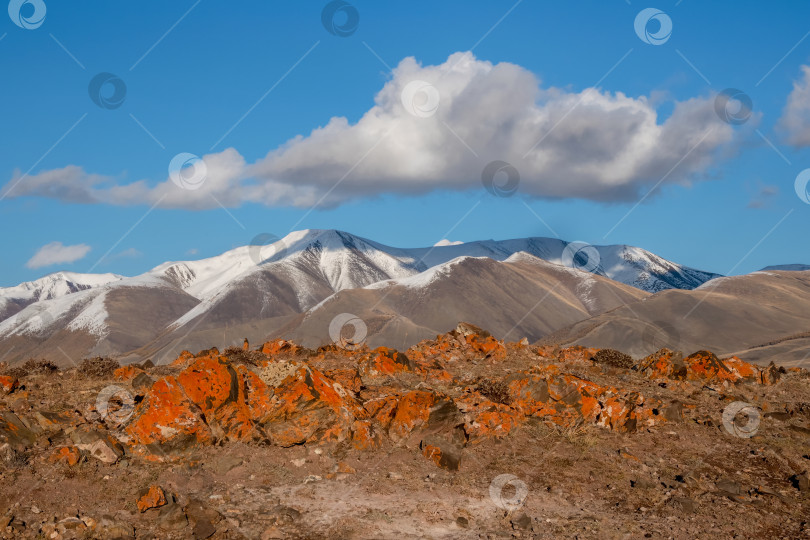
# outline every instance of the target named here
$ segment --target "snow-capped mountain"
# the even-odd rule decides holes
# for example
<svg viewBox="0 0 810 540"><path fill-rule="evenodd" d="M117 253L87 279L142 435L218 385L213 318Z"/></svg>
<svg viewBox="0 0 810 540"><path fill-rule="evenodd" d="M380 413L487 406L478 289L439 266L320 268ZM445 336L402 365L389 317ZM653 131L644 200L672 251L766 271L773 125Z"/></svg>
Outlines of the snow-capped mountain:
<svg viewBox="0 0 810 540"><path fill-rule="evenodd" d="M33 281L22 283L12 287L0 288L0 320L10 317L32 303L61 297L84 290L101 286L105 284L123 279L123 276L112 274L84 274L68 272L58 272Z"/></svg>
<svg viewBox="0 0 810 540"><path fill-rule="evenodd" d="M161 339L163 344L176 342L177 334L230 331L263 336L313 309L341 291L378 287L391 280L416 287L429 282L433 273L447 271L446 265L460 257L487 258L500 263L527 256L570 267L583 283L597 275L649 292L675 288L692 289L716 276L670 262L642 249L626 246L597 246L593 248L549 238L534 238L441 245L425 248L395 248L336 230L305 230L292 233L270 245L243 246L204 260L167 262L137 277L124 277L111 274L86 275L63 272L15 287L0 290L0 300L13 307L0 314L0 346L14 342L13 358L28 354L50 354L53 337L83 335L76 353L119 354Z"/></svg>
<svg viewBox="0 0 810 540"><path fill-rule="evenodd" d="M105 274L86 274L67 272L58 272L33 281L25 282L13 287L0 288L0 300L8 302L45 300L64 296L68 294L103 285L107 283L123 279L123 276L109 273Z"/></svg>

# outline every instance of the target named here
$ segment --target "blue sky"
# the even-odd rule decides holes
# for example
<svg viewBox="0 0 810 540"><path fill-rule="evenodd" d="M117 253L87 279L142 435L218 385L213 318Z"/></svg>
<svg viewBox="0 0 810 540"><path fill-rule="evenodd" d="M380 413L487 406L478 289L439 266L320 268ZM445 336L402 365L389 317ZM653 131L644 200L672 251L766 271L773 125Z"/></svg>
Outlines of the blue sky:
<svg viewBox="0 0 810 540"><path fill-rule="evenodd" d="M60 270L138 274L164 261L203 258L249 242L261 232L281 236L302 228L337 228L400 247L431 245L444 238L461 241L549 235L596 244L626 243L639 246L677 262L720 273L746 273L770 264L809 262L810 206L795 195L794 180L809 164L803 66L810 65L809 6L803 3L662 1L653 5L672 20L672 35L661 45L646 44L634 31L634 18L648 5L633 1L553 2L353 2L360 24L346 37L330 34L321 22L325 2L106 2L90 0L77 4L44 0L48 12L39 28L23 29L6 16L0 24L0 72L4 73L0 165L0 224L4 231L0 286L8 286ZM479 173L491 159L520 160L537 141L546 158L516 164L521 180L515 196L497 197L485 192ZM435 117L414 119L398 104L403 84L424 79L434 84L441 99ZM200 190L182 190L169 180L168 165L181 152L203 156L209 176ZM738 126L709 117L718 91L739 88L754 103L749 119ZM100 108L90 98L87 85L99 73L113 73L127 85L123 104L113 109ZM55 250L62 263L30 262L39 249L56 241L70 250ZM634 159L632 168L604 150L612 145ZM677 115L679 103L691 103L692 115ZM109 188L137 183L137 189L121 192ZM329 123L328 133L310 134Z"/></svg>

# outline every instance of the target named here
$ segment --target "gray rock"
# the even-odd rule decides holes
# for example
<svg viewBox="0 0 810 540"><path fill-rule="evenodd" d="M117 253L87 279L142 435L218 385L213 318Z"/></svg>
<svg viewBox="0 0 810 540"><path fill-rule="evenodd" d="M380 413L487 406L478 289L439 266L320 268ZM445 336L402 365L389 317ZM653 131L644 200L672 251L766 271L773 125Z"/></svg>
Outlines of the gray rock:
<svg viewBox="0 0 810 540"><path fill-rule="evenodd" d="M105 463L113 464L124 454L123 448L120 443L109 435L85 426L83 426L70 433L70 437L78 449L88 452L93 457Z"/></svg>
<svg viewBox="0 0 810 540"><path fill-rule="evenodd" d="M0 412L0 443L6 443L12 448L16 450L23 450L31 447L35 444L37 437L35 433L15 414L9 411Z"/></svg>
<svg viewBox="0 0 810 540"><path fill-rule="evenodd" d="M134 377L131 383L132 387L138 390L147 390L152 387L154 383L154 379L146 373L142 372Z"/></svg>

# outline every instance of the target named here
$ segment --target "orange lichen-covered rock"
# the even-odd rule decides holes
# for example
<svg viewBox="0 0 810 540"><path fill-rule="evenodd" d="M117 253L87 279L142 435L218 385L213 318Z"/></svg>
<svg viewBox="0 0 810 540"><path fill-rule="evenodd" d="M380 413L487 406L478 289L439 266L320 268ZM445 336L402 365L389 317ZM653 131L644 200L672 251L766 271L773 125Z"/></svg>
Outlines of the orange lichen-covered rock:
<svg viewBox="0 0 810 540"><path fill-rule="evenodd" d="M12 392L19 387L19 380L15 377L0 375L0 393L4 394L8 394Z"/></svg>
<svg viewBox="0 0 810 540"><path fill-rule="evenodd" d="M135 447L137 453L144 454L151 459L161 460L170 452L184 449L194 444L207 444L213 441L212 433L194 402L186 396L180 384L175 377L168 376L156 381L137 408L130 422L125 429L129 437L129 443Z"/></svg>
<svg viewBox="0 0 810 540"><path fill-rule="evenodd" d="M290 355L295 354L301 349L298 345L290 341L279 339L267 342L262 345L261 350L262 353L268 356L274 356L284 354L288 354Z"/></svg>
<svg viewBox="0 0 810 540"><path fill-rule="evenodd" d="M215 426L222 430L224 436L231 440L246 440L252 436L253 428L250 409L246 403L243 378L224 357L202 357L197 359L177 376L177 380L182 387L186 395L202 412L209 426L213 428Z"/></svg>
<svg viewBox="0 0 810 540"><path fill-rule="evenodd" d="M366 400L363 404L363 418L374 418L383 428L387 430L391 423L394 417L399 399L396 395L386 395Z"/></svg>
<svg viewBox="0 0 810 540"><path fill-rule="evenodd" d="M144 373L144 370L138 367L131 365L127 365L116 369L113 374L113 378L119 381L126 382L130 381L134 378L141 373Z"/></svg>
<svg viewBox="0 0 810 540"><path fill-rule="evenodd" d="M363 384L357 369L353 368L334 368L336 369L324 370L324 374L333 381L341 385L345 389L355 393L359 392Z"/></svg>
<svg viewBox="0 0 810 540"><path fill-rule="evenodd" d="M475 419L468 427L472 436L498 436L523 420L510 418L508 411L512 408L522 416L534 416L560 426L569 426L584 422L619 431L633 431L641 422L648 425L658 421L652 407L644 407L644 398L640 394L600 385L573 375L559 372L558 368L552 365L541 369L541 374L516 374L506 379L510 400L509 407L490 408L490 414ZM484 424L481 420L488 421L490 425Z"/></svg>
<svg viewBox="0 0 810 540"><path fill-rule="evenodd" d="M137 501L137 506L140 512L144 512L147 510L154 508L158 508L167 504L167 501L165 493L162 488L156 485L152 485L144 492L143 492Z"/></svg>
<svg viewBox="0 0 810 540"><path fill-rule="evenodd" d="M361 450L373 450L381 447L381 435L378 428L379 422L372 420L356 420L352 425L352 444L354 448Z"/></svg>
<svg viewBox="0 0 810 540"><path fill-rule="evenodd" d="M642 412L641 417L637 408L644 404L644 397L637 393L624 391L611 387L602 386L569 374L557 376L548 379L550 396L556 405L566 405L577 413L584 421L618 431L629 432L635 431L641 418L649 421L652 416Z"/></svg>
<svg viewBox="0 0 810 540"><path fill-rule="evenodd" d="M761 368L743 361L736 357L732 357L722 360L712 353L707 351L700 351L684 358L679 354L663 348L642 360L637 369L651 379L668 379L692 381L700 381L710 383L725 383L752 382L762 384L771 384L780 377L778 369Z"/></svg>
<svg viewBox="0 0 810 540"><path fill-rule="evenodd" d="M196 358L205 357L217 357L221 354L217 347L210 347L212 348L202 350L195 355Z"/></svg>
<svg viewBox="0 0 810 540"><path fill-rule="evenodd" d="M732 357L721 360L713 353L706 351L700 351L684 359L687 369L687 379L694 380L708 380L714 382L736 382L740 381L761 382L761 371L758 367L743 361L736 357Z"/></svg>
<svg viewBox="0 0 810 540"><path fill-rule="evenodd" d="M362 356L358 363L358 370L361 377L365 384L370 385L376 385L383 384L388 376L392 376L397 373L409 371L413 368L413 364L406 355L395 350L384 347L379 347L370 353Z"/></svg>
<svg viewBox="0 0 810 540"><path fill-rule="evenodd" d="M173 362L172 360L171 366L176 367L184 367L195 357L191 352L187 350L183 350L177 358Z"/></svg>
<svg viewBox="0 0 810 540"><path fill-rule="evenodd" d="M402 440L407 437L410 433L427 422L430 416L430 411L435 402L437 397L434 393L426 391L411 391L402 396L397 403L396 409L389 425L388 432L390 438L395 442Z"/></svg>
<svg viewBox="0 0 810 540"><path fill-rule="evenodd" d="M422 447L422 452L424 456L438 466L442 463L442 453L441 448L428 444L424 444Z"/></svg>
<svg viewBox="0 0 810 540"><path fill-rule="evenodd" d="M74 410L69 410L60 412L42 411L37 411L34 415L34 419L42 430L50 432L55 432L70 426L74 427L85 422L81 414Z"/></svg>
<svg viewBox="0 0 810 540"><path fill-rule="evenodd" d="M55 449L49 457L47 462L54 463L62 463L70 466L74 466L79 462L81 455L79 449L74 446L64 446Z"/></svg>
<svg viewBox="0 0 810 540"><path fill-rule="evenodd" d="M0 446L7 444L15 449L24 449L33 446L36 441L36 435L17 415L10 411L0 411Z"/></svg>
<svg viewBox="0 0 810 540"><path fill-rule="evenodd" d="M275 389L269 412L258 420L262 430L276 444L286 447L307 442L338 442L346 439L350 436L352 423L362 409L345 390L331 381L315 369L302 365L291 375L285 378Z"/></svg>
<svg viewBox="0 0 810 540"><path fill-rule="evenodd" d="M687 373L687 369L683 359L682 355L668 349L662 349L644 358L638 365L636 369L651 379L668 379L685 380Z"/></svg>
<svg viewBox="0 0 810 540"><path fill-rule="evenodd" d="M506 356L507 350L503 343L491 336L484 337L477 334L467 335L466 338L467 342L475 352L483 355L487 358L491 358L497 360L503 360Z"/></svg>
<svg viewBox="0 0 810 540"><path fill-rule="evenodd" d="M244 386L246 398L246 404L252 421L256 422L268 415L272 408L271 402L273 395L273 389L254 371L243 365L238 365L236 369L244 382Z"/></svg>
<svg viewBox="0 0 810 540"><path fill-rule="evenodd" d="M443 362L450 362L461 358L460 349L462 343L451 334L438 335L435 340L425 340L408 349L407 354L415 363L420 364L424 363L431 359Z"/></svg>
<svg viewBox="0 0 810 540"><path fill-rule="evenodd" d="M454 401L465 417L464 429L471 444L476 444L487 438L502 438L506 436L518 425L524 421L525 417L521 411L506 404L492 402L477 392L466 392Z"/></svg>

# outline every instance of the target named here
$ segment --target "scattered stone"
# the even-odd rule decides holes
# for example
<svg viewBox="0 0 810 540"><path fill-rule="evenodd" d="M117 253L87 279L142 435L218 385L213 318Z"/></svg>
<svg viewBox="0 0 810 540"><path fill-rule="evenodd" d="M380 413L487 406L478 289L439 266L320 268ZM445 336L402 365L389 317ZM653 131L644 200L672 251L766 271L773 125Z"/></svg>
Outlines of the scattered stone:
<svg viewBox="0 0 810 540"><path fill-rule="evenodd" d="M346 463L341 461L336 464L332 472L343 474L354 474L357 472L355 468L351 466Z"/></svg>
<svg viewBox="0 0 810 540"><path fill-rule="evenodd" d="M0 394L4 395L8 395L19 387L19 380L15 377L4 375L0 375Z"/></svg>
<svg viewBox="0 0 810 540"><path fill-rule="evenodd" d="M105 540L124 539L135 539L135 531L133 526L123 521L112 516L104 515L99 519L96 531L99 537Z"/></svg>
<svg viewBox="0 0 810 540"><path fill-rule="evenodd" d="M301 516L301 512L291 507L284 505L277 505L269 510L270 519L271 523L276 526L284 526L289 525L300 520Z"/></svg>
<svg viewBox="0 0 810 540"><path fill-rule="evenodd" d="M137 506L140 512L142 513L151 508L157 508L166 505L167 501L165 493L161 487L156 485L152 485L142 492L137 501Z"/></svg>
<svg viewBox="0 0 810 540"><path fill-rule="evenodd" d="M85 426L81 426L69 434L77 449L88 452L89 455L105 463L112 464L116 462L124 453L122 445L114 438L108 434Z"/></svg>
<svg viewBox="0 0 810 540"><path fill-rule="evenodd" d="M810 491L810 472L806 471L801 473L792 475L789 479L794 488L798 489L801 492L806 492Z"/></svg>
<svg viewBox="0 0 810 540"><path fill-rule="evenodd" d="M159 508L157 523L160 528L166 530L180 530L185 529L188 525L188 521L185 513L180 505L175 501L173 496L170 495L167 503Z"/></svg>
<svg viewBox="0 0 810 540"><path fill-rule="evenodd" d="M31 447L36 443L37 436L17 415L9 411L0 412L0 443L8 444L11 448L17 451L21 451Z"/></svg>
<svg viewBox="0 0 810 540"><path fill-rule="evenodd" d="M192 532L195 539L202 540L215 534L216 530L215 524L222 519L218 512L205 506L200 500L192 499L184 509L186 517L189 523L192 527Z"/></svg>
<svg viewBox="0 0 810 540"><path fill-rule="evenodd" d="M66 446L55 449L48 459L49 463L61 463L71 467L77 464L81 458L81 453L78 447L72 446Z"/></svg>
<svg viewBox="0 0 810 540"><path fill-rule="evenodd" d="M672 400L663 410L663 416L667 421L674 422L679 422L683 420L683 403L678 400Z"/></svg>
<svg viewBox="0 0 810 540"><path fill-rule="evenodd" d="M144 372L141 372L134 377L131 382L132 387L138 390L147 390L154 384L154 380L151 376Z"/></svg>
<svg viewBox="0 0 810 540"><path fill-rule="evenodd" d="M518 516L509 520L514 530L515 529L527 530L531 528L532 522L531 518L527 514L523 513Z"/></svg>

